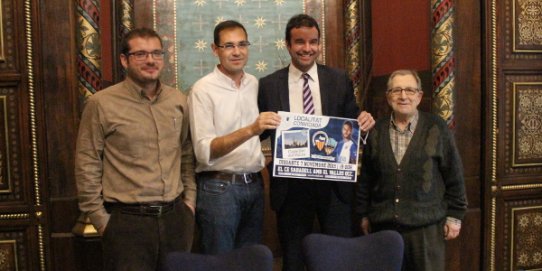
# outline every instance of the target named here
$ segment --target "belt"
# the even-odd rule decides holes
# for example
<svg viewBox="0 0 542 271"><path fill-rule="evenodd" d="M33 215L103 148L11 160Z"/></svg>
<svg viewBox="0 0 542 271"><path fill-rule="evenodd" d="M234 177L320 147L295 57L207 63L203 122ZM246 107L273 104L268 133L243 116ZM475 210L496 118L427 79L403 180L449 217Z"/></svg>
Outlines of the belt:
<svg viewBox="0 0 542 271"><path fill-rule="evenodd" d="M249 184L260 180L260 173L231 173L216 171L205 171L198 174L198 180L204 180L208 178L211 179L218 179L233 184Z"/></svg>
<svg viewBox="0 0 542 271"><path fill-rule="evenodd" d="M104 205L107 210L118 209L122 213L127 214L149 216L160 216L169 212L173 210L176 204L180 197L179 197L174 200L169 202L156 202L142 203L130 204L115 202L105 202Z"/></svg>

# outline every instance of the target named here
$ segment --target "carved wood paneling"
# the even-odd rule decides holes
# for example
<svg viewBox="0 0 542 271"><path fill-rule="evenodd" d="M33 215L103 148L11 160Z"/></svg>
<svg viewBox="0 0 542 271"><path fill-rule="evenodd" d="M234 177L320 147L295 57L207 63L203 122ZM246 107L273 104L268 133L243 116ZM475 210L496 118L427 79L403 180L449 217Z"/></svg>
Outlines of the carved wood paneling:
<svg viewBox="0 0 542 271"><path fill-rule="evenodd" d="M12 190L10 171L9 141L8 122L7 101L6 96L0 96L0 154L0 194L10 193Z"/></svg>
<svg viewBox="0 0 542 271"><path fill-rule="evenodd" d="M538 0L486 0L486 50L487 54L486 107L487 136L486 141L486 193L485 206L487 210L485 264L486 270L542 270L542 242L540 238L542 231L542 149L540 133L542 126L542 105L542 70L540 64L542 57L539 40L540 32L542 2Z"/></svg>
<svg viewBox="0 0 542 271"><path fill-rule="evenodd" d="M540 30L542 27L542 2L534 0L518 0L513 2L513 45L513 52L531 52L542 53L542 33Z"/></svg>
<svg viewBox="0 0 542 271"><path fill-rule="evenodd" d="M4 1L0 1L1 6L0 11L0 18L2 22L0 25L2 27L0 30L0 37L1 41L0 44L2 47L0 50L0 73L13 72L18 66L17 57L16 53L17 49L15 48L16 42L14 35L15 34L14 21L14 11L12 1L2 0Z"/></svg>
<svg viewBox="0 0 542 271"><path fill-rule="evenodd" d="M2 121L0 133L0 192L0 203L6 204L10 202L23 200L24 196L24 185L21 178L21 158L20 147L21 149L19 119L18 115L20 106L18 96L15 88L11 87L0 87L0 117Z"/></svg>
<svg viewBox="0 0 542 271"><path fill-rule="evenodd" d="M542 129L542 75L531 75L526 71L521 73L506 73L504 77L504 92L506 93L503 107L505 116L504 121L504 151L503 156L498 158L500 167L503 171L503 177L517 174L530 175L542 173L542 135L539 130Z"/></svg>
<svg viewBox="0 0 542 271"><path fill-rule="evenodd" d="M539 132L542 128L542 81L538 82L529 82L513 83L512 92L513 90L513 103L514 109L513 124L513 140L512 167L531 166L542 166L542 133Z"/></svg>
<svg viewBox="0 0 542 271"><path fill-rule="evenodd" d="M18 230L14 230L12 231L4 232L0 232L0 271L9 271L18 270L16 271L30 270L28 264L27 241L28 237L24 231Z"/></svg>
<svg viewBox="0 0 542 271"><path fill-rule="evenodd" d="M1 0L0 46L2 46L0 60L0 117L2 121L0 128L0 177L3 181L0 185L0 242L2 246L0 254L6 256L6 265L0 264L0 270L46 270L47 245L44 239L48 234L46 205L42 202L44 179L40 169L41 139L38 124L40 117L41 100L39 84L36 80L40 64L35 52L37 29L37 0Z"/></svg>
<svg viewBox="0 0 542 271"><path fill-rule="evenodd" d="M504 246L502 251L503 255L504 270L538 270L542 269L542 238L539 237L542 236L542 199L533 199L531 200L512 200L505 202L504 229Z"/></svg>
<svg viewBox="0 0 542 271"><path fill-rule="evenodd" d="M540 19L542 15L542 2L538 0L505 0L503 12L505 16L503 21L504 25L504 55L505 59L532 60L538 60L542 59L542 33L540 30L542 27L542 20Z"/></svg>

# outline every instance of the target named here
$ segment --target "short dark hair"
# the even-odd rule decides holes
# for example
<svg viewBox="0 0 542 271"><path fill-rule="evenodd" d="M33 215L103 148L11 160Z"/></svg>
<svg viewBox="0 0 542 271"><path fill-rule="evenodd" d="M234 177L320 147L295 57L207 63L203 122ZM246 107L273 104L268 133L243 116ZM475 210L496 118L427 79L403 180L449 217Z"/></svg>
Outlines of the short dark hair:
<svg viewBox="0 0 542 271"><path fill-rule="evenodd" d="M219 45L220 39L220 32L226 29L239 28L241 28L244 32L248 40L248 35L246 30L244 26L240 23L236 21L232 20L226 20L216 25L214 31L214 43L215 45Z"/></svg>
<svg viewBox="0 0 542 271"><path fill-rule="evenodd" d="M294 28L307 27L311 28L315 26L318 31L318 38L320 38L320 29L316 20L312 17L308 15L304 14L298 14L290 18L288 22L286 27L285 34L286 44L290 45L291 34L291 30Z"/></svg>
<svg viewBox="0 0 542 271"><path fill-rule="evenodd" d="M141 27L143 28L136 28L129 31L123 38L121 42L121 54L125 54L124 55L128 54L130 50L129 41L135 38L157 38L160 42L160 44L163 48L163 43L161 38L159 34L155 31L151 29L145 27Z"/></svg>
<svg viewBox="0 0 542 271"><path fill-rule="evenodd" d="M351 130L353 130L353 125L351 121L347 120L346 119L343 123L343 127L345 125L350 127Z"/></svg>

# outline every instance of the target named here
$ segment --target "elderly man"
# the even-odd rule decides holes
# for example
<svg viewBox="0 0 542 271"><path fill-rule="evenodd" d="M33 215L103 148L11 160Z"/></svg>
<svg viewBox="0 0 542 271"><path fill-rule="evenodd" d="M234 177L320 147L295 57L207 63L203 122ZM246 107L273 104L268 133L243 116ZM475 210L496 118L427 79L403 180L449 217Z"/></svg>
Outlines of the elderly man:
<svg viewBox="0 0 542 271"><path fill-rule="evenodd" d="M466 201L462 163L452 135L444 121L436 115L419 111L417 108L423 96L420 79L416 72L411 70L399 70L392 73L388 81L387 101L393 110L392 115L378 120L363 153L360 185L357 192L357 213L361 218L361 228L365 235L371 231L388 230L395 230L402 234L405 243L404 270L444 270L445 256L445 240L455 239L460 234L461 222L466 210Z"/></svg>

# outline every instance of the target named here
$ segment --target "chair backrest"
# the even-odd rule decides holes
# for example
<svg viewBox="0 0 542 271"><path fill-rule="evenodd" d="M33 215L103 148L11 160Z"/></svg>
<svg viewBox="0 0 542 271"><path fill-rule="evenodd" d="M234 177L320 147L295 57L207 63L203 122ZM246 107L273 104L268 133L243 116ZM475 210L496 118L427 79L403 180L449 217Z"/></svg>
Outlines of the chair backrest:
<svg viewBox="0 0 542 271"><path fill-rule="evenodd" d="M226 253L215 255L207 255L184 252L174 252L167 255L165 270L167 271L214 271L218 270L223 271L272 271L273 265L273 255L269 248L263 245L250 245Z"/></svg>
<svg viewBox="0 0 542 271"><path fill-rule="evenodd" d="M404 246L403 240L400 234L394 231L381 231L364 236L351 238L339 237L313 233L305 237L303 241L303 252L307 269L309 271L376 271L380 270L385 271L401 270Z"/></svg>

